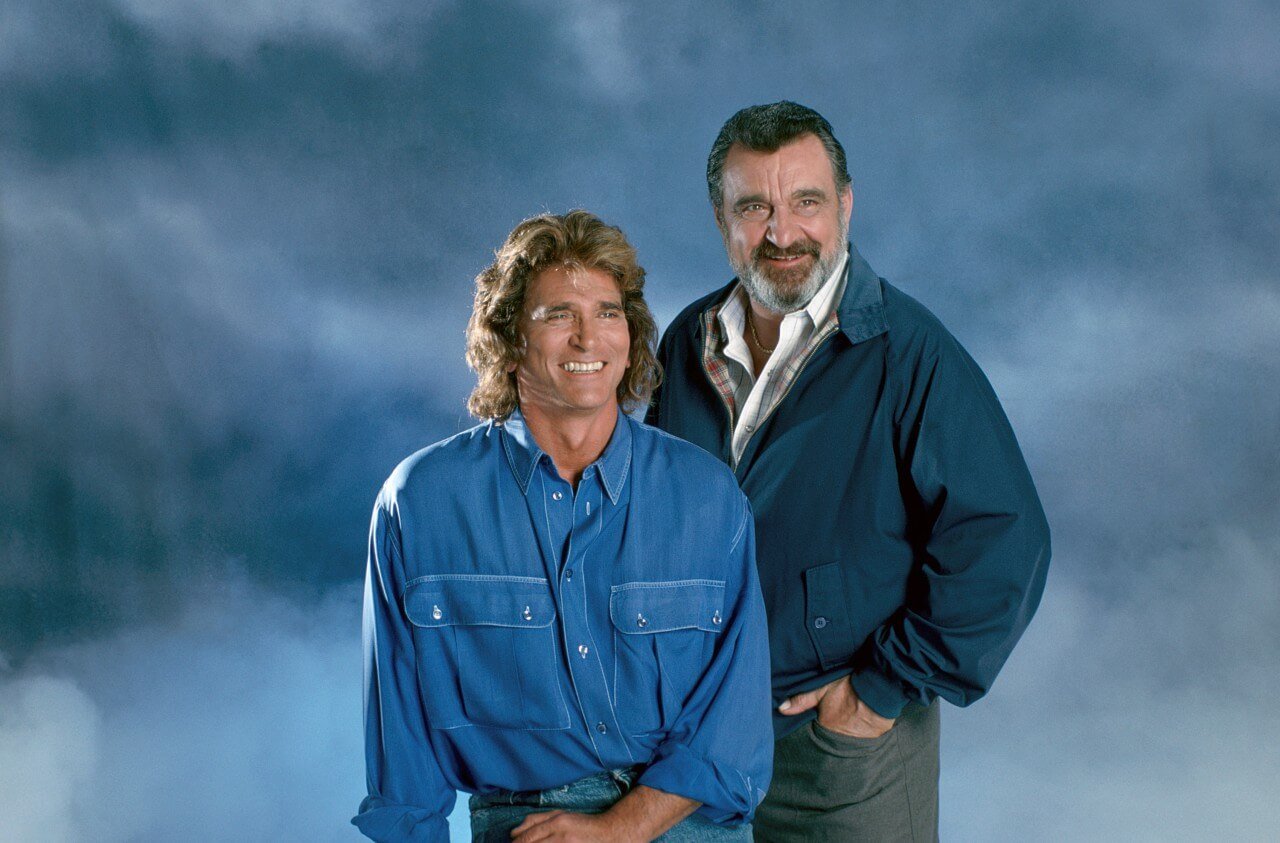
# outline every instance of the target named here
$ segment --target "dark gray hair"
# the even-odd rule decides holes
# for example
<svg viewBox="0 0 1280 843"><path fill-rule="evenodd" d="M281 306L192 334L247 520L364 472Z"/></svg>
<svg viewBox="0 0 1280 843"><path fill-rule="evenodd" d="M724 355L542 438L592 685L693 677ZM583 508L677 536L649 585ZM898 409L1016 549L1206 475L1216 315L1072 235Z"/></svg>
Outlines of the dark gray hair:
<svg viewBox="0 0 1280 843"><path fill-rule="evenodd" d="M837 190L841 191L851 183L845 153L827 120L814 110L791 101L781 101L769 104L749 106L738 111L724 124L713 145L707 161L707 183L712 204L718 215L723 203L723 189L722 182L724 163L730 148L737 143L753 151L770 153L807 134L814 134L822 143L832 167Z"/></svg>

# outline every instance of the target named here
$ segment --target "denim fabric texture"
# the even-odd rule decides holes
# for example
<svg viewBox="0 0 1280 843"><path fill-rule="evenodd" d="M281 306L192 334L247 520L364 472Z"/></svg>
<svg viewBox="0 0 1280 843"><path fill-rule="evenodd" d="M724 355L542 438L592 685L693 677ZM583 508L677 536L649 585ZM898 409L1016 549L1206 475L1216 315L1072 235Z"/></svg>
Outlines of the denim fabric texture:
<svg viewBox="0 0 1280 843"><path fill-rule="evenodd" d="M754 532L750 508L728 469L702 450L620 414L608 446L574 486L564 480L517 413L503 422L489 422L425 449L402 463L384 485L372 518L364 616L367 796L353 822L371 839L444 841L455 792L542 791L604 771L641 767L640 783L702 802L698 816L722 825L747 822L768 788L772 758L766 619L754 562Z"/></svg>
<svg viewBox="0 0 1280 843"><path fill-rule="evenodd" d="M525 792L499 791L470 798L472 843L509 843L511 830L519 826L530 813L560 809L579 813L598 814L608 809L633 787L641 772L641 768L633 767L592 775L564 786L541 791ZM731 843L752 841L752 825L721 826L714 824L703 815L695 813L655 839L664 843Z"/></svg>

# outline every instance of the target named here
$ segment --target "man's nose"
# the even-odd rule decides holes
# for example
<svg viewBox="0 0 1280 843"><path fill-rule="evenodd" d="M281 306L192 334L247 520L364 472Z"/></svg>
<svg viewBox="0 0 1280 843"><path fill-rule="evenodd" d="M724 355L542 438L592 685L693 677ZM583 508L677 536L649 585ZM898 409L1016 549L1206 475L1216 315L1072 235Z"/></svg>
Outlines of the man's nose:
<svg viewBox="0 0 1280 843"><path fill-rule="evenodd" d="M592 319L585 318L578 321L572 338L574 345L580 348L587 349L591 348L594 344L597 335L597 331Z"/></svg>
<svg viewBox="0 0 1280 843"><path fill-rule="evenodd" d="M781 249L786 249L801 238L802 234L799 224L799 219L784 203L775 207L770 219L766 236L769 241Z"/></svg>

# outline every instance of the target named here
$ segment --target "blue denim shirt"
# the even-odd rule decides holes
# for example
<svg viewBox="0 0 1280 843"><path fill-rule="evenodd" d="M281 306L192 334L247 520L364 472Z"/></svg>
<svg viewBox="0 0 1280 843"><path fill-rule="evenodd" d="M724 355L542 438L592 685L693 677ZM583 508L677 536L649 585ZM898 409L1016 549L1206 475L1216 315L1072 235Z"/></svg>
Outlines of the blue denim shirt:
<svg viewBox="0 0 1280 843"><path fill-rule="evenodd" d="M768 786L772 760L767 629L754 561L754 535L749 505L729 470L706 452L622 415L602 456L585 470L575 493L534 440L518 412L504 422L488 422L416 453L397 467L382 489L372 519L364 608L366 759L369 791L353 821L371 839L444 841L456 791L537 790L559 786L594 773L636 764L648 765L638 783L701 801L703 814L722 824L748 821Z"/></svg>

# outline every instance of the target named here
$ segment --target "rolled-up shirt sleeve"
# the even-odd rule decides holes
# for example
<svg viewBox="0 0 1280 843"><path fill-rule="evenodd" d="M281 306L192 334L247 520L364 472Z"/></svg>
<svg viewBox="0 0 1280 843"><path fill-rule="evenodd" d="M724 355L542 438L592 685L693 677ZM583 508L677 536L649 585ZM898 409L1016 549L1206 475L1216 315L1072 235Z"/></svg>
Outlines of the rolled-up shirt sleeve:
<svg viewBox="0 0 1280 843"><path fill-rule="evenodd" d="M400 604L404 583L398 509L393 495L384 489L375 508L371 524L363 608L364 698L365 746L368 794L352 821L366 837L380 841L419 841L423 843L447 843L449 837L447 819L456 799L456 791L446 783L433 749L418 684L412 630Z"/></svg>
<svg viewBox="0 0 1280 843"><path fill-rule="evenodd" d="M768 788L772 767L773 739L770 703L770 673L766 617L755 565L754 531L749 503L742 496L741 521L729 551L729 571L726 578L724 628L716 637L715 651L663 743L658 746L653 761L639 779L639 783L703 803L699 811L718 824L735 824L749 821Z"/></svg>
<svg viewBox="0 0 1280 843"><path fill-rule="evenodd" d="M904 605L871 634L853 657L852 684L861 698L882 716L897 717L908 700L927 704L936 696L963 707L984 695L1029 622L1043 592L1050 553L1048 526L1031 478L1011 428L995 394L976 363L952 337L941 329L916 336L894 368L906 373L896 422L899 457L907 471L915 497L908 503L917 514L914 542L921 548L921 587L913 589Z"/></svg>

